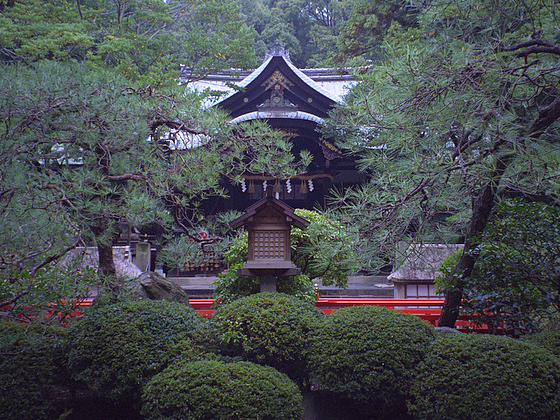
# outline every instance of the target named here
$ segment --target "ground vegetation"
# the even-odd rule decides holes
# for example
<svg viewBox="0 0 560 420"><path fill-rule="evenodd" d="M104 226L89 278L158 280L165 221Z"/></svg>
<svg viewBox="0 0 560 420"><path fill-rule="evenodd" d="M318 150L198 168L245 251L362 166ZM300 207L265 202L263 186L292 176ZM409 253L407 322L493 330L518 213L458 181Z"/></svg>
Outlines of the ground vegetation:
<svg viewBox="0 0 560 420"><path fill-rule="evenodd" d="M83 383L99 397L104 398L116 404L123 404L136 410L140 409L140 398L144 385L156 374L162 371L178 357L184 359L195 358L197 353L192 340L202 322L198 314L191 308L183 304L163 301L138 300L114 304L100 305L89 310L87 314L69 333L64 359L66 368L73 380Z"/></svg>
<svg viewBox="0 0 560 420"><path fill-rule="evenodd" d="M536 346L507 337L488 336L477 334L447 334L434 341L424 360L419 363L411 390L416 400L410 405L411 412L416 419L445 419L506 418L515 419L538 418L558 419L558 375L560 371L559 360L551 354Z"/></svg>
<svg viewBox="0 0 560 420"><path fill-rule="evenodd" d="M435 336L433 328L414 316L379 307L364 306L339 309L320 321L309 335L309 346L307 350L309 357L309 373L313 389L331 394L358 403L368 418L406 418L406 401L410 398L409 389L413 376L413 369L424 357Z"/></svg>
<svg viewBox="0 0 560 420"><path fill-rule="evenodd" d="M281 293L258 293L219 307L212 319L212 323L215 327L224 349L224 354L239 356L256 363L270 365L283 372L303 386L307 383L305 352L307 347L307 337L313 326L313 322L322 315L313 304Z"/></svg>
<svg viewBox="0 0 560 420"><path fill-rule="evenodd" d="M196 362L182 362L172 366L153 378L144 389L142 414L148 419L159 419L163 418L174 419L260 419L295 420L301 418L302 411L302 398L296 385L285 375L272 368L247 362L237 362L227 363L216 361L200 361Z"/></svg>

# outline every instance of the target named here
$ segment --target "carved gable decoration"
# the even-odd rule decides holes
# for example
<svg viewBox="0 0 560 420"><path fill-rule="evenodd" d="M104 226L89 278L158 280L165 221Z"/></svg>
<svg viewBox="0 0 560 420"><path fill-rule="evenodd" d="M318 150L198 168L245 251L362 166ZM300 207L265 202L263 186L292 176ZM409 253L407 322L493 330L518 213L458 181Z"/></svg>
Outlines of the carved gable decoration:
<svg viewBox="0 0 560 420"><path fill-rule="evenodd" d="M275 89L286 88L290 87L295 85L289 81L279 70L275 70L273 74L268 78L266 80L262 85L265 89L269 89L274 86Z"/></svg>
<svg viewBox="0 0 560 420"><path fill-rule="evenodd" d="M284 95L285 89L289 90L294 84L288 80L284 74L278 70L275 70L270 77L268 77L262 85L266 90L270 90L270 97L266 99L263 103L257 106L258 111L268 111L272 112L277 111L282 111L286 112L291 111L297 111L298 106L289 101Z"/></svg>
<svg viewBox="0 0 560 420"><path fill-rule="evenodd" d="M272 90L271 89L270 97L261 104L256 107L260 111L268 111L272 112L277 111L296 111L298 108L298 106L290 102L284 95L284 90L280 84L276 84Z"/></svg>

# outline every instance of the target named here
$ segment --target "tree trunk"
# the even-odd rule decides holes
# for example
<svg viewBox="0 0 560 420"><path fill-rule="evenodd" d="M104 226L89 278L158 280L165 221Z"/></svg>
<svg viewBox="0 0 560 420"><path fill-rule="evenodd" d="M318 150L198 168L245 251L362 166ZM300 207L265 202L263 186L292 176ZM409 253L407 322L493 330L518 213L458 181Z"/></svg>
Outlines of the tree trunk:
<svg viewBox="0 0 560 420"><path fill-rule="evenodd" d="M457 273L456 287L446 293L445 300L438 323L439 326L454 327L460 308L463 295L463 279L471 275L476 261L476 256L470 255L470 250L476 247L477 235L481 234L485 228L490 216L495 199L497 188L509 162L514 157L510 156L498 160L492 178L480 192L473 203L473 212L463 251L455 267ZM560 96L557 96L547 107L541 110L538 117L527 130L526 134L533 137L537 137L560 118Z"/></svg>
<svg viewBox="0 0 560 420"><path fill-rule="evenodd" d="M445 299L441 314L438 322L438 326L453 328L458 317L463 295L464 279L471 275L476 261L476 256L470 251L478 246L478 237L484 230L490 217L494 203L498 185L503 174L507 166L507 158L498 161L492 178L479 192L473 202L472 214L462 254L456 264L454 270L456 273L456 286L452 289L446 292Z"/></svg>
<svg viewBox="0 0 560 420"><path fill-rule="evenodd" d="M99 259L98 272L101 276L108 277L116 277L116 270L114 262L112 244L108 245L98 242L97 246L98 250Z"/></svg>
<svg viewBox="0 0 560 420"><path fill-rule="evenodd" d="M92 231L96 238L98 253L99 264L98 265L98 274L105 277L109 276L114 277L116 276L116 270L113 255L113 235L109 234L108 230L110 229L108 220L100 216L91 226Z"/></svg>

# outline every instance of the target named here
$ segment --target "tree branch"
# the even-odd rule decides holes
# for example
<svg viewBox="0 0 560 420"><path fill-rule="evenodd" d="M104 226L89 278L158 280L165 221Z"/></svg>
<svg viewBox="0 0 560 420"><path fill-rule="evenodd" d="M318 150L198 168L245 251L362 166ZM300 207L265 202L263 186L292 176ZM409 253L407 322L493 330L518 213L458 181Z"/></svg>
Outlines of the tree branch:
<svg viewBox="0 0 560 420"><path fill-rule="evenodd" d="M71 250L77 247L81 240L81 238L77 238L75 242L70 245L59 252L50 256L46 258L40 263L31 269L29 279L31 283L29 284L27 288L20 292L10 299L0 302L0 308L4 306L11 305L16 302L21 298L26 295L30 293L33 285L33 281L39 270L51 263L63 257L67 253Z"/></svg>
<svg viewBox="0 0 560 420"><path fill-rule="evenodd" d="M524 51L519 51L514 54L517 57L526 57L531 54L542 53L549 53L553 54L560 55L560 46L557 45L549 41L537 38L510 45L512 46L502 48L505 51L516 51L522 49Z"/></svg>
<svg viewBox="0 0 560 420"><path fill-rule="evenodd" d="M532 124L529 128L528 133L533 137L537 136L545 130L557 120L560 118L560 95L555 98L556 99L540 112L538 117Z"/></svg>
<svg viewBox="0 0 560 420"><path fill-rule="evenodd" d="M107 176L107 179L112 182L122 182L130 180L136 181L140 181L145 180L148 178L144 175L136 174L125 174L121 175Z"/></svg>

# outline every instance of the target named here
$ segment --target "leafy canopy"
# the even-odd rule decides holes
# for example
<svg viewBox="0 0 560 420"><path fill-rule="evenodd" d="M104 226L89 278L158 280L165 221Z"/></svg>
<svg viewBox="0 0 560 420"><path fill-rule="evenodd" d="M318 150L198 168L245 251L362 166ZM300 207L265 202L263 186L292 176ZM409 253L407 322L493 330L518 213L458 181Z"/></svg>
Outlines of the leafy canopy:
<svg viewBox="0 0 560 420"><path fill-rule="evenodd" d="M342 209L343 217L365 245L364 259L376 270L392 259L397 242L459 242L482 230L496 194L521 194L530 198L536 195L557 197L560 189L556 175L560 169L558 110L560 106L558 95L558 18L560 11L557 2L537 0L522 3L510 0L473 2L432 1L411 3L418 9L418 29L412 28L384 41L383 58L365 74L323 128L325 134L338 139L339 144L358 156L360 169L370 178L365 185L340 194L332 201Z"/></svg>

